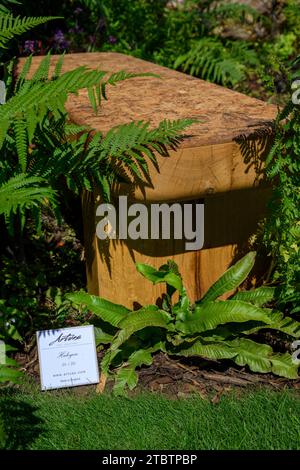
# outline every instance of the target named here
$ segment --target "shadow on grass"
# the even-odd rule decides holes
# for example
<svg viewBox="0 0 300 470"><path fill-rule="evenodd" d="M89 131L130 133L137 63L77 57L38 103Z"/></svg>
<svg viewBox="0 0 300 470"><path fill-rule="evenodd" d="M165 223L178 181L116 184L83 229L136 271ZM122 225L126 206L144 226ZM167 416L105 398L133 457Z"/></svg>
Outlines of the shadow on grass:
<svg viewBox="0 0 300 470"><path fill-rule="evenodd" d="M10 393L10 396L2 396L0 402L0 415L3 422L5 435L5 450L24 450L30 447L30 446L44 430L43 426L44 422L41 418L35 415L38 408L31 405L19 399L15 399Z"/></svg>

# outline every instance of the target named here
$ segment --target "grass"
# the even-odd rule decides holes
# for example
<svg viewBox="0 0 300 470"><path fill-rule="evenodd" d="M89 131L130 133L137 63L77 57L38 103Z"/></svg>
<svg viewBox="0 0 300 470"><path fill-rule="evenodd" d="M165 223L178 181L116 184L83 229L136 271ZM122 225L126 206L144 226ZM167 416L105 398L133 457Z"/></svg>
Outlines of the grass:
<svg viewBox="0 0 300 470"><path fill-rule="evenodd" d="M300 398L290 391L274 392L263 390L245 392L239 397L233 393L222 397L219 403L215 404L197 397L185 399L171 400L156 394L141 395L133 398L113 397L106 395L98 396L93 391L85 396L80 396L74 390L66 391L39 392L34 385L30 390L27 385L17 390L0 390L0 409L5 422L7 436L6 449L63 450L85 449L124 450L150 449L163 450L215 450L240 449L271 450L300 449Z"/></svg>

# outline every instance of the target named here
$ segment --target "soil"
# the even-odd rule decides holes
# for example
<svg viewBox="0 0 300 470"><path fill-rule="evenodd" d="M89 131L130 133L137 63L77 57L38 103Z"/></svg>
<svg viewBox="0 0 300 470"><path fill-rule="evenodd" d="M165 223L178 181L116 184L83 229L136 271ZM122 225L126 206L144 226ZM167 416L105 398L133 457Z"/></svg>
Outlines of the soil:
<svg viewBox="0 0 300 470"><path fill-rule="evenodd" d="M257 374L249 371L245 368L234 366L230 363L225 361L221 363L208 361L197 358L181 359L169 357L162 353L157 353L151 366L142 368L139 372L139 380L137 388L130 395L148 391L161 393L173 399L186 397L192 394L197 394L204 398L210 399L212 403L217 403L222 395L231 391L258 388L267 388L275 390L292 389L300 394L300 379L292 380L279 377L272 374ZM38 384L40 380L39 373L39 366L36 347L29 354L17 353L16 358L22 369ZM84 386L74 387L74 392L79 395L88 395L94 386ZM109 380L106 385L105 392L111 392L113 385L113 381ZM104 353L99 351L98 358L99 364Z"/></svg>

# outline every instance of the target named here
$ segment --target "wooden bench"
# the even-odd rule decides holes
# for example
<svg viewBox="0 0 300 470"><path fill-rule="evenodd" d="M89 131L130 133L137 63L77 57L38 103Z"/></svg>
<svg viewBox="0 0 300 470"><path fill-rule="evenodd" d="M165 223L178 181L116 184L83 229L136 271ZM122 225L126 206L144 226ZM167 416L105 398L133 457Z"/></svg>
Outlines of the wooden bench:
<svg viewBox="0 0 300 470"><path fill-rule="evenodd" d="M149 263L158 267L169 259L174 259L179 267L189 294L194 300L200 297L234 260L240 257L246 248L249 236L256 230L259 219L264 215L269 191L260 172L262 162L272 140L270 124L276 115L276 107L236 92L148 62L118 53L83 53L66 55L64 61L63 72L82 65L111 72L122 70L133 72L150 72L158 74L161 78L142 77L126 81L108 90L109 100L104 102L98 116L94 114L85 91L69 99L67 108L73 121L79 124L86 124L105 133L114 126L134 120L147 120L154 126L164 119L196 118L200 121L187 130L188 137L184 139L177 151L170 151L170 157L159 157L159 172L151 168L151 184L145 184L142 188L120 187L116 193L131 194L132 200L146 202L205 201L205 244L202 250L186 252L184 240L118 240L108 243L95 237L95 211L100 199L98 195L85 194L83 198L83 213L88 287L89 291L130 307L139 304L153 303L160 297L163 286L153 286L136 272L135 262ZM33 67L38 65L40 58L35 57ZM54 56L53 63L58 59Z"/></svg>

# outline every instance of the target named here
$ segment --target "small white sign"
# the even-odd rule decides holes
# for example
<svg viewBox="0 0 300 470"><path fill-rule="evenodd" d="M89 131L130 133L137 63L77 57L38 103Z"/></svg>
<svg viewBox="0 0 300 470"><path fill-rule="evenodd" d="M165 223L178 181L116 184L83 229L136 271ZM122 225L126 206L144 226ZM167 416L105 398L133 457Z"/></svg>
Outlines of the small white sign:
<svg viewBox="0 0 300 470"><path fill-rule="evenodd" d="M99 372L96 351L94 327L91 325L84 326L66 328L55 330L46 330L37 332L37 340L40 370L41 386L42 390L70 387L91 384L99 383Z"/></svg>

